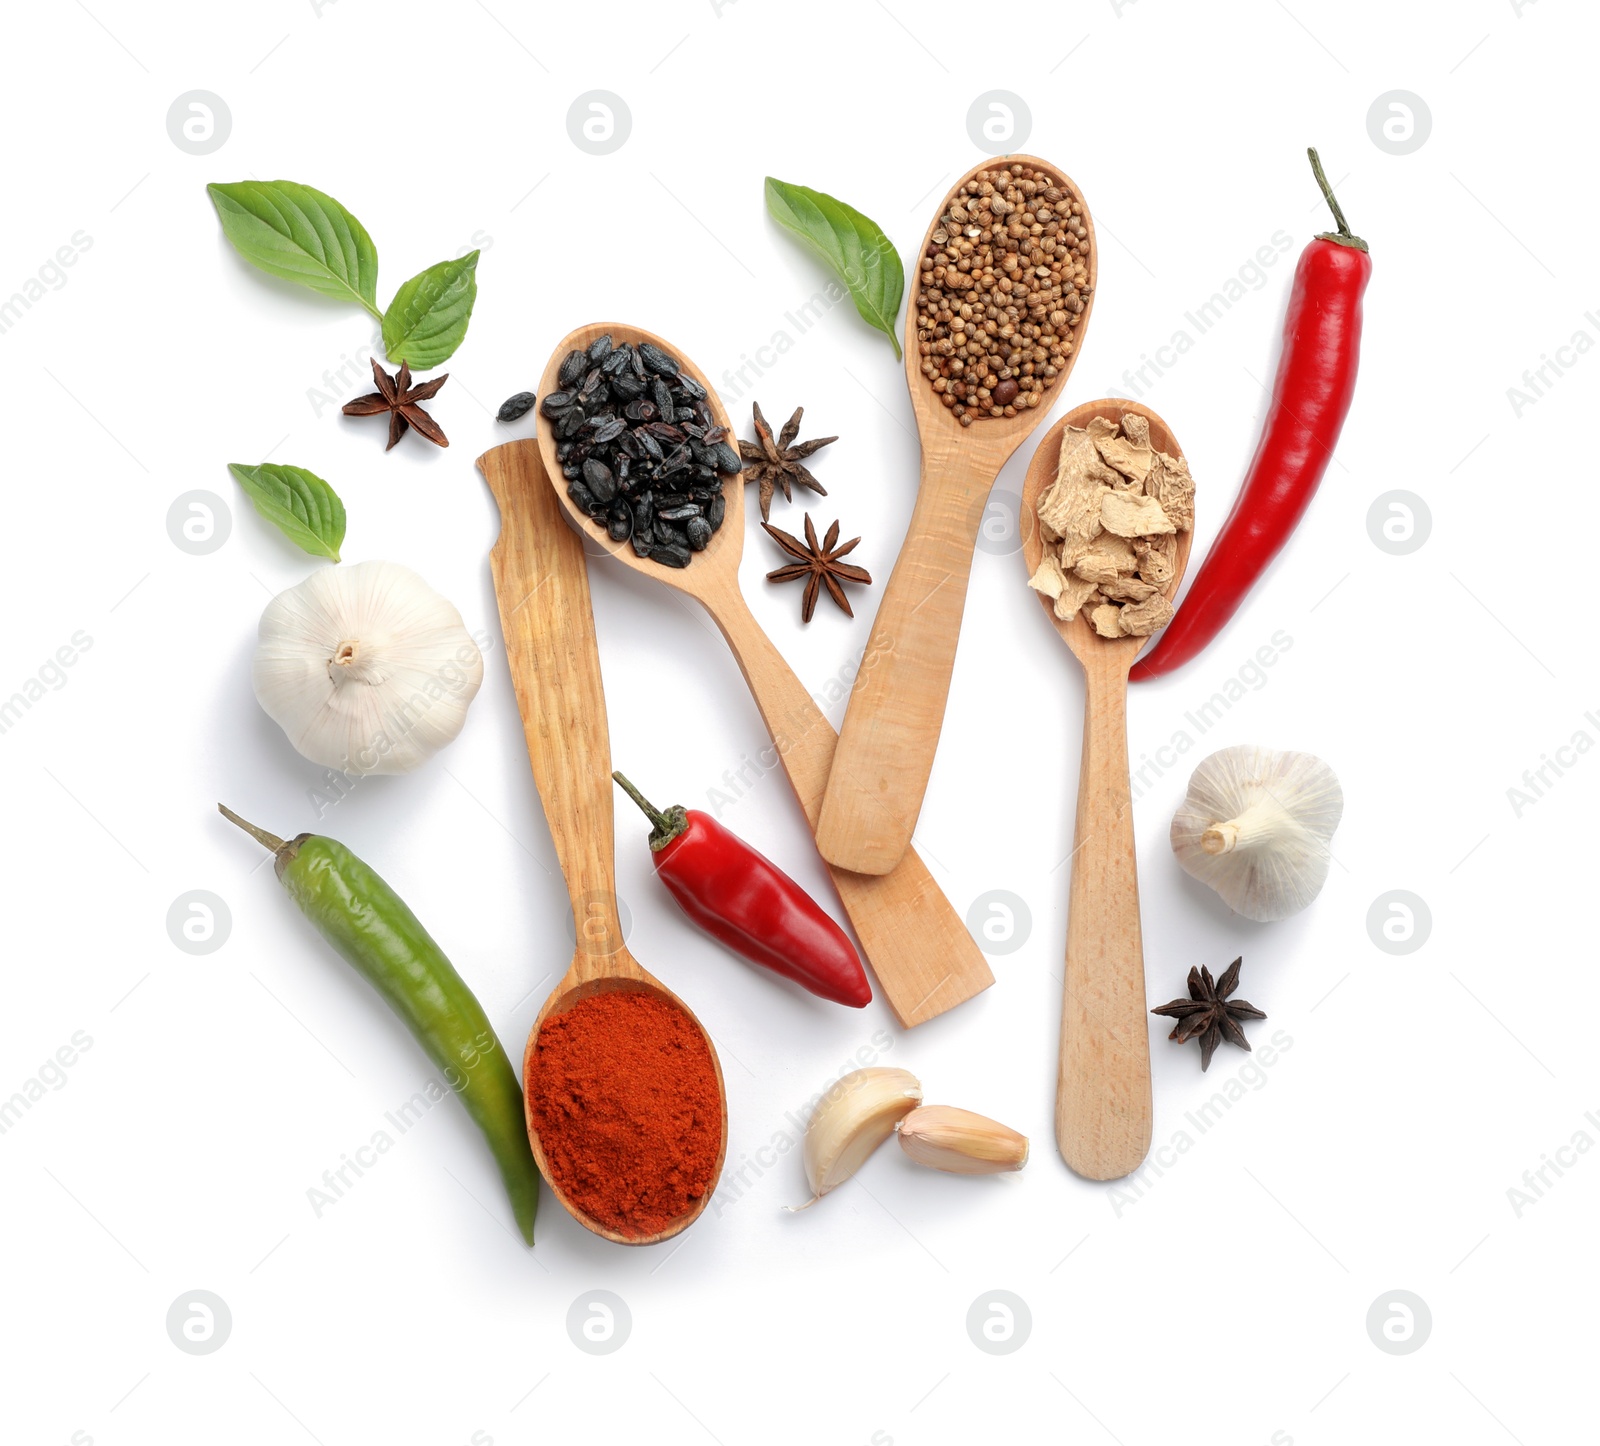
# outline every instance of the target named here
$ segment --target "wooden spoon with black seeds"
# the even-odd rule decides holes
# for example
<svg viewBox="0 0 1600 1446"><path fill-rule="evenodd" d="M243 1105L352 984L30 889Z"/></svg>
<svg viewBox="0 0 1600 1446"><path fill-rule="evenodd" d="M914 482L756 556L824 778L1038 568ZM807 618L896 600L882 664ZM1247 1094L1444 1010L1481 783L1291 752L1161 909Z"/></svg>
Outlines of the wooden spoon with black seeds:
<svg viewBox="0 0 1600 1446"><path fill-rule="evenodd" d="M837 740L834 729L753 616L740 589L738 572L745 531L745 488L733 479L718 495L725 501L723 522L687 567L671 567L637 554L632 542L596 529L587 512L570 496L557 453L559 440L541 418L537 444L565 515L591 545L611 554L621 564L696 599L709 612L731 647L814 831ZM935 1017L992 984L992 973L968 930L914 851L908 851L895 871L875 878L831 868L831 874L862 949L899 1021L907 1027ZM677 348L638 328L612 322L579 328L557 345L542 379L539 396L561 390L563 361L609 335L612 350L624 342L648 357L656 349L676 360L682 376L704 390L704 406L714 426L731 430L727 413L701 371ZM578 365L573 363L567 384L570 389ZM535 445L530 441L505 444L514 447Z"/></svg>

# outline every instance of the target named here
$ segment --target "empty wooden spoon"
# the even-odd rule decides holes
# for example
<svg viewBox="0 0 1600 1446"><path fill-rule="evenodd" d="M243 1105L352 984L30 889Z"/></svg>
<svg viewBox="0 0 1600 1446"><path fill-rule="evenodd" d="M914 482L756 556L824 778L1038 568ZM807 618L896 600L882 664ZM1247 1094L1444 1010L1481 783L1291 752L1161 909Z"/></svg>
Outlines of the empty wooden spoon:
<svg viewBox="0 0 1600 1446"><path fill-rule="evenodd" d="M982 161L946 191L915 259L906 310L904 350L907 379L922 446L921 483L907 535L878 609L867 654L883 660L855 680L815 836L822 856L839 867L878 875L893 869L909 845L926 790L944 716L973 555L989 492L1001 467L1059 399L1081 350L1095 295L1097 250L1086 202L1081 216L1088 230L1088 298L1072 334L1074 348L1038 406L1008 418L984 418L964 428L921 371L916 298L920 263L951 192L987 169L1023 164L1047 172L1082 202L1082 191L1058 168L1034 157L1020 155Z"/></svg>
<svg viewBox="0 0 1600 1446"><path fill-rule="evenodd" d="M1084 668L1086 680L1085 718L1069 901L1056 1117L1057 1143L1063 1159L1076 1173L1095 1180L1119 1178L1138 1168L1150 1148L1152 1111L1145 984L1127 744L1126 705L1129 670L1147 637L1103 638L1078 611L1068 621L1056 618L1051 598L1038 594L1052 622ZM1037 522L1038 499L1056 478L1064 429L1085 426L1095 415L1118 421L1129 412L1147 417L1154 449L1182 455L1170 429L1156 413L1129 401L1096 401L1077 407L1050 428L1039 443L1026 474L1021 502L1023 553L1030 577L1040 563L1044 546ZM1193 528L1178 535L1172 579L1161 591L1170 600L1180 585L1192 544Z"/></svg>
<svg viewBox="0 0 1600 1446"><path fill-rule="evenodd" d="M535 444L526 442L492 449L478 463L500 508L502 531L491 552L491 566L511 674L535 778L573 910L576 946L571 966L547 999L530 1034L524 1061L525 1104L539 1030L547 1019L598 993L616 990L640 991L673 1004L706 1033L687 1006L640 965L624 945L615 894L611 765L607 720L582 542L563 523ZM529 1107L529 1139L540 1171L566 1209L592 1232L625 1245L653 1244L676 1235L697 1219L709 1201L725 1157L727 1137L726 1091L715 1047L706 1034L721 1102L721 1148L710 1184L694 1206L663 1229L648 1235L626 1235L592 1218L569 1198L552 1175Z"/></svg>
<svg viewBox="0 0 1600 1446"><path fill-rule="evenodd" d="M606 550L624 566L692 597L706 608L732 649L811 827L815 829L838 735L750 611L739 586L738 569L744 538L745 485L735 476L725 481L725 519L707 546L682 570L637 557L630 542L614 542L570 501L556 457L556 443L548 423L541 416L537 433L553 495L588 545ZM881 878L831 868L832 878L864 954L900 1024L908 1027L935 1017L991 985L993 976L981 951L915 851L908 851L899 866ZM563 357L608 332L616 343L650 342L676 356L684 372L704 387L714 421L734 431L717 395L702 372L680 350L650 332L626 324L604 323L578 328L557 345L540 385L541 398L557 388L557 375ZM863 672L883 664L870 648L862 661Z"/></svg>

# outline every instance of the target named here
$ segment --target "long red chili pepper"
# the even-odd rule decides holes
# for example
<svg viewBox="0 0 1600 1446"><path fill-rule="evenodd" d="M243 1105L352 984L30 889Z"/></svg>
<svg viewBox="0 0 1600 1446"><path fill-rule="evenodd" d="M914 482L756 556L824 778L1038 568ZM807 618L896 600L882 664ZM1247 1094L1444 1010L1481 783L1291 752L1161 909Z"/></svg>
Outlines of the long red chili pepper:
<svg viewBox="0 0 1600 1446"><path fill-rule="evenodd" d="M1335 217L1337 232L1319 234L1304 249L1298 263L1285 322L1280 361L1262 435L1235 503L1177 612L1148 653L1134 664L1131 677L1137 681L1170 672L1196 656L1224 627L1300 521L1328 466L1354 393L1362 320L1362 299L1373 268L1366 242L1351 233L1314 149L1308 151L1317 181Z"/></svg>
<svg viewBox="0 0 1600 1446"><path fill-rule="evenodd" d="M838 924L790 877L707 814L677 806L657 811L619 771L612 777L651 820L650 846L656 872L691 920L744 958L790 979L827 1000L861 1008L871 1001L871 988L854 947Z"/></svg>

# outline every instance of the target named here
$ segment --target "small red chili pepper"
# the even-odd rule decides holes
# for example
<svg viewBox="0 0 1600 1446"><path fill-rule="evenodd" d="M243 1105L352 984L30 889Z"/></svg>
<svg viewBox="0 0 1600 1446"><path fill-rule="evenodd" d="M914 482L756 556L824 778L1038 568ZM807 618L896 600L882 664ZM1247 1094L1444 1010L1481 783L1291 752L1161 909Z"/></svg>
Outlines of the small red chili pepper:
<svg viewBox="0 0 1600 1446"><path fill-rule="evenodd" d="M653 807L620 771L611 776L651 820L650 846L657 874L695 924L746 959L786 977L827 1000L858 1008L871 1002L871 988L853 945L838 924L790 877L704 812L674 806L663 812Z"/></svg>
<svg viewBox="0 0 1600 1446"><path fill-rule="evenodd" d="M1335 217L1337 232L1319 234L1304 248L1298 264L1284 327L1280 361L1263 432L1234 506L1176 613L1147 655L1133 664L1132 679L1148 679L1172 671L1196 656L1224 627L1300 521L1327 468L1353 397L1359 354L1363 296L1373 269L1366 242L1351 233L1314 149L1308 151L1317 181Z"/></svg>

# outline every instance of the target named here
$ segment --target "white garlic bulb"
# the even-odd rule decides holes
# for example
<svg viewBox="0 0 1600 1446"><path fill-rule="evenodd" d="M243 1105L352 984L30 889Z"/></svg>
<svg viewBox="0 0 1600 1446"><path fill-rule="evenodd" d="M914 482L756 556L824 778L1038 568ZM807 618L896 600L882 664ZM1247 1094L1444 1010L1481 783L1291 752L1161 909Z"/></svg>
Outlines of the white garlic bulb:
<svg viewBox="0 0 1600 1446"><path fill-rule="evenodd" d="M458 735L483 676L483 657L456 608L407 568L387 562L370 561L354 565L322 568L270 601L261 619L252 675L257 699L305 758L349 775L396 774L413 770Z"/></svg>
<svg viewBox="0 0 1600 1446"><path fill-rule="evenodd" d="M1261 923L1285 918L1309 905L1324 885L1330 862L1329 842L1342 816L1343 798L1339 781L1325 762L1309 754L1238 745L1213 754L1198 765L1171 826L1172 847L1183 869L1212 888L1238 913Z"/></svg>

